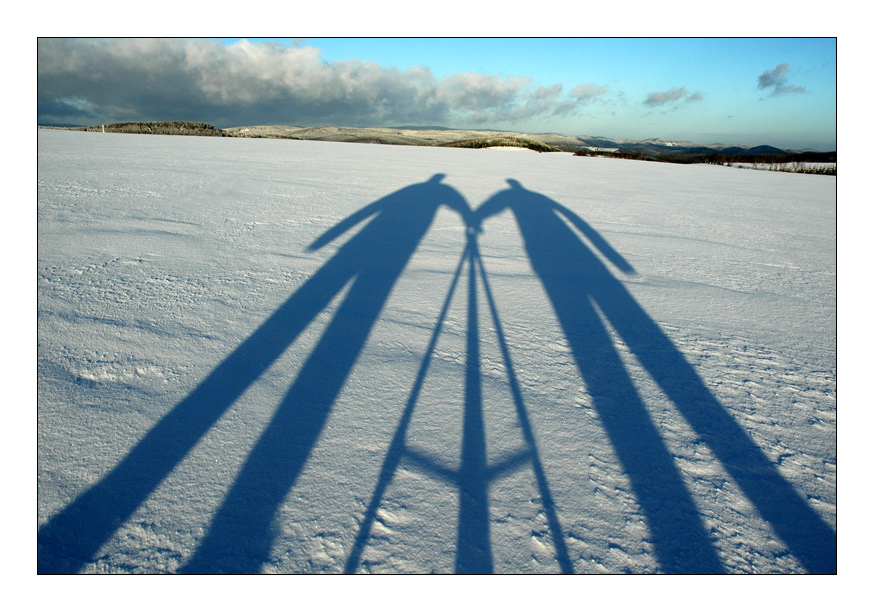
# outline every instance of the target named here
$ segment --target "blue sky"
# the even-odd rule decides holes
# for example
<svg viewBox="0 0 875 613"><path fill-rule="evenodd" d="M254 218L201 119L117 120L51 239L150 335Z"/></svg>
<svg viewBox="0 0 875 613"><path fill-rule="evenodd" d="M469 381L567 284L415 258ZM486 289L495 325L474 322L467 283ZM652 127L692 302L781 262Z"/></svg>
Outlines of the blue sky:
<svg viewBox="0 0 875 613"><path fill-rule="evenodd" d="M748 144L777 143L788 147L816 143L834 149L836 134L836 39L560 39L375 39L309 39L299 42L319 48L325 61L359 59L404 69L419 64L428 66L438 78L468 71L485 74L532 77L535 85L548 86L561 82L566 90L582 83L593 83L625 94L626 106L618 104L586 109L581 116L534 121L525 129L626 138L659 137L707 142L740 142ZM648 94L682 87L703 93L702 103L657 108L641 106ZM758 89L758 76L784 63L789 64L788 82L806 88L804 93L771 95L771 90Z"/></svg>
<svg viewBox="0 0 875 613"><path fill-rule="evenodd" d="M640 139L656 137L701 142L834 150L836 146L836 39L670 39L664 38L612 39L381 39L312 38L308 39L137 40L41 39L38 48L38 122L43 123L101 123L134 119L206 121L220 126L264 124L309 125L439 125L458 128L496 129ZM95 64L104 68L95 76Z"/></svg>

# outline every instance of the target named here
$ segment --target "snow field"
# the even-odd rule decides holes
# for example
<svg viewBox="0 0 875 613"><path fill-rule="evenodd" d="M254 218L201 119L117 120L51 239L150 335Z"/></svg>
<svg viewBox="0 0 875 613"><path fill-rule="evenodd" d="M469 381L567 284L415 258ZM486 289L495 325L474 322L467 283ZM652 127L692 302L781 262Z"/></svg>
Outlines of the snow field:
<svg viewBox="0 0 875 613"><path fill-rule="evenodd" d="M716 165L686 166L501 150L470 150L288 141L170 137L39 131L38 212L38 526L42 529L114 471L163 417L174 414L219 365L365 227L362 223L315 252L305 250L318 236L367 205L439 173L474 209L508 187L507 178L574 211L630 263L636 274L624 275L593 247L592 251L701 378L704 385L830 531L836 527L836 277L835 178L784 173L740 173ZM467 558L501 573L652 573L667 570L653 522L680 536L685 518L673 505L669 478L649 483L647 497L666 501L664 519L640 504L641 491L624 463L580 368L610 385L612 372L597 359L579 363L542 280L534 270L514 214L507 210L485 220L477 241L483 271L471 283L464 219L442 206L393 287L361 350L329 344L354 361L300 469L275 509L244 476L247 461L256 462L268 484L282 483L282 468L251 455L314 352L355 284L348 282L193 444L178 443L183 456L166 475L144 464L136 469L159 482L93 546L69 529L39 553L48 568L83 573L184 571L204 543L236 482L253 497L243 509L271 513L270 530L239 543L241 555L206 556L208 571L295 573L451 573L459 569L460 548L488 533L488 550ZM738 573L807 572L796 543L787 543L641 361L643 353L613 328L611 305L592 302L624 370L681 478L723 571ZM460 520L460 480L486 491L486 519ZM480 432L465 419L473 406L481 413L485 473L477 479L464 437ZM695 566L696 550L668 561Z"/></svg>

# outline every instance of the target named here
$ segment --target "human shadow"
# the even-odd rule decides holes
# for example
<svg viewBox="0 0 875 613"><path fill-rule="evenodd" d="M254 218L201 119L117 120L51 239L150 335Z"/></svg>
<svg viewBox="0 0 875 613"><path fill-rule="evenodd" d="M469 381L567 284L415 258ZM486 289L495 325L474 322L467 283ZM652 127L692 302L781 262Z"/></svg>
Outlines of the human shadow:
<svg viewBox="0 0 875 613"><path fill-rule="evenodd" d="M38 573L69 573L78 572L151 494L246 389L252 385L344 287L350 286L345 298L245 462L193 558L183 567L182 572L257 572L269 553L271 542L271 522L280 503L300 474L336 399L392 289L443 204L451 208L469 222L471 210L458 191L441 182L445 175L437 174L426 182L410 185L359 210L314 241L307 249L315 251L364 221L372 219L198 385L196 389L164 416L108 474L48 521L38 532Z"/></svg>
<svg viewBox="0 0 875 613"><path fill-rule="evenodd" d="M690 494L673 459L643 403L598 312L609 322L638 360L723 465L762 516L810 573L836 573L836 534L802 499L745 431L722 406L672 342L589 247L574 232L572 225L613 265L625 273L634 273L633 268L590 226L569 209L540 194L525 189L516 180L508 179L511 188L496 194L474 212L475 226L508 208L514 214L532 266L545 289L599 415L648 523L656 556L662 570L671 573L716 573L725 572Z"/></svg>
<svg viewBox="0 0 875 613"><path fill-rule="evenodd" d="M468 242L455 273L400 421L386 454L377 483L345 566L345 573L353 573L358 569L383 497L400 466L422 473L459 490L459 503L455 571L460 574L488 574L494 571L489 518L489 489L492 482L508 473L530 466L535 476L554 545L556 558L562 572L570 574L573 570L537 445L488 279L479 251L473 225L468 232ZM466 263L468 267L466 350L462 441L460 463L457 469L448 467L407 443L407 432L462 271ZM482 370L480 354L480 328L478 301L478 277L481 283L506 369L511 393L525 446L494 463L488 463L483 409Z"/></svg>

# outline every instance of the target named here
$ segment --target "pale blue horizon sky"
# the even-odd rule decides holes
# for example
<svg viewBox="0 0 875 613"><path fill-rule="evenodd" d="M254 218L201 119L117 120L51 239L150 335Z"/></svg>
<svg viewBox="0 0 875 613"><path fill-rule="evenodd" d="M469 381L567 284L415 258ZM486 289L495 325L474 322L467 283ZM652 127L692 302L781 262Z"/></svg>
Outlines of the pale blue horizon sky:
<svg viewBox="0 0 875 613"><path fill-rule="evenodd" d="M483 38L139 39L39 39L38 44L38 122L85 125L124 120L202 120L222 127L263 124L375 126L438 125L455 128L495 129L639 139L658 138L699 142L836 150L836 39L764 38L697 39Z"/></svg>

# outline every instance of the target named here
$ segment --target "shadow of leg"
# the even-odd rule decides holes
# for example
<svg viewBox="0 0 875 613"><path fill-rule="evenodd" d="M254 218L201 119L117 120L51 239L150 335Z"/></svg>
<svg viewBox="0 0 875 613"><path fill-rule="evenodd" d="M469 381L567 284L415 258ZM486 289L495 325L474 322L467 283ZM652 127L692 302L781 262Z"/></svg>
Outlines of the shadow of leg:
<svg viewBox="0 0 875 613"><path fill-rule="evenodd" d="M709 391L697 373L660 329L621 286L606 283L599 290L599 303L606 305L605 313L624 340L691 426L710 448L758 511L810 573L832 574L836 572L837 552L836 534L813 510L766 456L762 450Z"/></svg>
<svg viewBox="0 0 875 613"><path fill-rule="evenodd" d="M297 479L325 424L331 409L356 361L401 269L389 270L385 267L377 273L366 271L357 278L345 299L245 463L215 517L208 533L193 557L180 571L186 573L213 573L218 572L257 573L268 556L272 541L271 527L277 510Z"/></svg>
<svg viewBox="0 0 875 613"><path fill-rule="evenodd" d="M560 298L553 290L554 303L581 373L607 433L645 515L652 538L656 556L662 570L671 573L723 573L724 569L706 532L694 502L672 457L649 415L596 311L585 297L577 299L573 313L569 311L567 297Z"/></svg>
<svg viewBox="0 0 875 613"><path fill-rule="evenodd" d="M107 475L45 524L38 532L38 573L77 573L111 536L136 510L197 444L202 437L245 391L281 354L351 278L350 259L331 260L294 294L199 384L197 388L163 417Z"/></svg>

